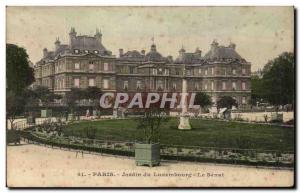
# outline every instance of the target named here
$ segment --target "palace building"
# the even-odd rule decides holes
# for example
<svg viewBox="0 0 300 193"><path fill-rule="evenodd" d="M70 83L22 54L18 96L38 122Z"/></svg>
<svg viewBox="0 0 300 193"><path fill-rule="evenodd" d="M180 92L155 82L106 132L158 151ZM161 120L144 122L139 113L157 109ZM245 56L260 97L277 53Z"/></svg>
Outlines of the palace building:
<svg viewBox="0 0 300 193"><path fill-rule="evenodd" d="M84 88L96 86L103 91L124 92L134 93L137 92L181 92L182 88L182 79L184 75L188 83L188 92L205 92L210 95L215 103L220 96L232 96L241 105L248 105L251 93L251 85L250 81L251 73L251 64L239 55L236 51L236 45L232 43L228 46L219 45L216 41L213 41L208 52L204 56L198 48L193 52L186 52L183 47L179 51L178 55L174 60L172 56L163 56L153 42L149 51L143 50L132 50L124 52L124 49L119 49L119 56L114 56L102 43L102 33L97 29L94 36L81 35L77 35L75 29L71 28L68 44L62 44L57 37L55 43L55 50L50 51L45 48L43 50L43 58L34 65L36 81L33 86L38 85L45 86L55 93L63 95L73 87Z"/></svg>

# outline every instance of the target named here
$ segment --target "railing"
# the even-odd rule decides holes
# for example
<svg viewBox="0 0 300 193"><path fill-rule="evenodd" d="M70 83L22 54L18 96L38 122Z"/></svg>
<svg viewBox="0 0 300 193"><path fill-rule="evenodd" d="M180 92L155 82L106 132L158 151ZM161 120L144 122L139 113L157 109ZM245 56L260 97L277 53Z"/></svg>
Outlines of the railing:
<svg viewBox="0 0 300 193"><path fill-rule="evenodd" d="M167 145L162 143L160 152L161 158L167 160L187 161L202 162L217 163L241 165L263 166L282 167L286 167L290 168L294 167L294 152L290 151L261 150L257 149L248 149L226 148L191 146ZM75 136L61 137L54 137L42 132L26 131L22 131L22 137L30 143L35 143L52 147L56 147L88 152L101 153L133 157L134 153L135 142L129 141L114 141L94 139L74 137Z"/></svg>
<svg viewBox="0 0 300 193"><path fill-rule="evenodd" d="M293 151L281 151L271 150L249 149L225 148L210 147L190 146L185 146L161 144L160 154L162 159L170 160L187 161L203 162L246 165L261 166L284 167L292 168L294 165L295 156ZM27 124L27 120L21 120L14 123L15 128L19 131L23 140L27 140L27 142L32 143L47 145L53 148L53 147L66 148L70 150L76 150L88 152L102 153L132 157L134 154L134 150L135 142L129 141L116 141L82 138L71 136L56 136L35 130L35 125L41 125L46 122L55 122L59 120L66 121L64 118L51 118L37 118L34 125Z"/></svg>

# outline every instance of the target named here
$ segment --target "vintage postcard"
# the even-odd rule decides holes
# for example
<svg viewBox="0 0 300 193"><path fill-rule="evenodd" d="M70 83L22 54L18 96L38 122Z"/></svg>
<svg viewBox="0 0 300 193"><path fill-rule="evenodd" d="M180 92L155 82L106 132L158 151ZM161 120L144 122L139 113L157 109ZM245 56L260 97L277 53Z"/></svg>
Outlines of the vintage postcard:
<svg viewBox="0 0 300 193"><path fill-rule="evenodd" d="M8 188L59 187L119 187L148 187L153 188L196 187L280 187L293 188L295 183L295 103L294 6L262 7L166 7L42 6L6 6L6 182Z"/></svg>

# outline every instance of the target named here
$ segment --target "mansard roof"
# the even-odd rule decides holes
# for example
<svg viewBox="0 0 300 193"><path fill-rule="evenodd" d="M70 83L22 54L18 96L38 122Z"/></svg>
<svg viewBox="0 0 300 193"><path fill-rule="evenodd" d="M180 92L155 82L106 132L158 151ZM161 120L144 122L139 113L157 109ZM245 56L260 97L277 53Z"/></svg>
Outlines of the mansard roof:
<svg viewBox="0 0 300 193"><path fill-rule="evenodd" d="M85 36L85 35L83 36L75 36L75 37L71 39L71 46L70 44L71 49L86 50L94 51L95 50L99 51L99 53L103 53L103 54L107 51L108 51L96 37Z"/></svg>
<svg viewBox="0 0 300 193"><path fill-rule="evenodd" d="M156 46L157 45L153 44L151 46L151 50L146 54L145 59L146 62L166 62L168 61L167 58L163 57L158 51L157 53Z"/></svg>
<svg viewBox="0 0 300 193"><path fill-rule="evenodd" d="M140 62L145 61L145 55L141 54L140 52L136 50L131 50L133 51L128 51L124 54L121 55L119 59L121 60L128 61Z"/></svg>
<svg viewBox="0 0 300 193"><path fill-rule="evenodd" d="M201 51L197 48L195 52L193 53L186 53L184 49L183 48L179 50L179 56L175 59L174 63L177 64L198 64L202 63L203 59L201 56Z"/></svg>
<svg viewBox="0 0 300 193"><path fill-rule="evenodd" d="M55 47L54 51L49 51L45 48L43 51L43 58L37 63L42 63L53 60L59 56L66 55L79 55L86 54L86 50L88 53L92 53L96 54L100 56L112 56L112 52L108 50L103 46L102 41L102 35L101 33L97 28L95 36L93 36L81 35L77 36L74 28L71 28L71 32L69 33L70 37L70 44L60 44L58 37L55 42ZM74 50L78 50L77 54Z"/></svg>
<svg viewBox="0 0 300 193"><path fill-rule="evenodd" d="M236 52L235 48L235 44L232 44L232 43L228 46L219 46L217 42L215 40L211 45L211 49L208 51L204 57L205 60L208 61L214 61L231 59L232 60L245 60Z"/></svg>

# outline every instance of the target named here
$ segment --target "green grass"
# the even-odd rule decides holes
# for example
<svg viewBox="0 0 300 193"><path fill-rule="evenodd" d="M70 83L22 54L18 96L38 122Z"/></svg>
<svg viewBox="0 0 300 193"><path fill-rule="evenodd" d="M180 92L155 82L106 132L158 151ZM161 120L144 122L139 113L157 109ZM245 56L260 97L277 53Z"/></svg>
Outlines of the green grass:
<svg viewBox="0 0 300 193"><path fill-rule="evenodd" d="M294 128L286 128L278 126L262 125L243 123L208 120L198 120L194 119L190 120L193 129L188 131L177 130L178 120L173 117L169 122L165 123L161 126L161 143L171 145L200 146L207 147L237 148L271 150L294 151ZM97 139L124 141L128 141L141 140L143 136L143 131L135 129L137 124L136 120L107 120L103 121L88 121L77 123L67 125L63 132L67 135L86 137L86 132L83 130L87 127L92 126L97 127L96 136Z"/></svg>

